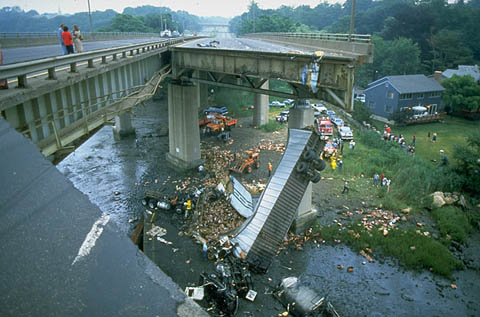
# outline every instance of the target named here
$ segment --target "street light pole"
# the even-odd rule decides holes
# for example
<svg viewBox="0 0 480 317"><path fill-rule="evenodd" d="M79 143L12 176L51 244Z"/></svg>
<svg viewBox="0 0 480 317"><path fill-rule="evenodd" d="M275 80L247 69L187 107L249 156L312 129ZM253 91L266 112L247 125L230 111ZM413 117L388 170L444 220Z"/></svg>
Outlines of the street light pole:
<svg viewBox="0 0 480 317"><path fill-rule="evenodd" d="M88 0L88 9L89 15L90 29L91 34L93 31L93 27L92 20L91 11L90 0Z"/></svg>
<svg viewBox="0 0 480 317"><path fill-rule="evenodd" d="M354 22L355 18L354 16L355 12L356 0L352 0L351 15L350 26L349 37L349 41L353 40L351 39L352 35L354 32Z"/></svg>

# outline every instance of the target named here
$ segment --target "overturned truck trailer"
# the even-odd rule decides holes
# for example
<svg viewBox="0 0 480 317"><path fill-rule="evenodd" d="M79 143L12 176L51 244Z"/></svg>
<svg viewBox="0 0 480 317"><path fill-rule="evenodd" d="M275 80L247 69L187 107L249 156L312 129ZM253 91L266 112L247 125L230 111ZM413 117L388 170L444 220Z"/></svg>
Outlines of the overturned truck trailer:
<svg viewBox="0 0 480 317"><path fill-rule="evenodd" d="M294 220L299 206L310 181L317 183L321 178L319 172L325 168L325 162L319 158L324 145L318 134L310 130L290 129L287 146L281 160L254 209L253 213L238 230L232 241L236 245L235 252L237 256L243 254L251 267L260 272L266 272L270 265L276 253Z"/></svg>

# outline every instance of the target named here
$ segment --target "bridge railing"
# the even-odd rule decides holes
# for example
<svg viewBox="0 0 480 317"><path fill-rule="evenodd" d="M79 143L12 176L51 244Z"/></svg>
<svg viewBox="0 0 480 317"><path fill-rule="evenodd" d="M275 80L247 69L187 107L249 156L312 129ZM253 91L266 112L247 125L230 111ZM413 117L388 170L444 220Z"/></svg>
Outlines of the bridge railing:
<svg viewBox="0 0 480 317"><path fill-rule="evenodd" d="M0 79L9 79L16 78L18 83L18 87L23 88L27 86L27 76L33 74L41 74L38 76L46 75L48 79L56 79L56 70L61 67L69 66L71 72L77 72L77 63L86 62L90 68L94 68L93 64L94 60L101 59L102 63L107 63L107 57L111 57L113 60L117 60L117 56L121 54L122 58L126 58L127 54L131 56L142 53L161 49L184 41L187 38L176 38L172 39L143 43L114 48L61 56L47 58L25 62L0 66Z"/></svg>
<svg viewBox="0 0 480 317"><path fill-rule="evenodd" d="M246 34L246 36L267 36L298 38L314 39L334 41L346 41L350 42L371 43L371 35L357 34L348 34L326 33L289 33L267 32L257 33Z"/></svg>
<svg viewBox="0 0 480 317"><path fill-rule="evenodd" d="M91 38L101 37L103 38L124 36L127 37L160 37L160 33L152 33L130 32L82 32L82 34L86 39ZM57 32L0 32L0 38L57 38Z"/></svg>

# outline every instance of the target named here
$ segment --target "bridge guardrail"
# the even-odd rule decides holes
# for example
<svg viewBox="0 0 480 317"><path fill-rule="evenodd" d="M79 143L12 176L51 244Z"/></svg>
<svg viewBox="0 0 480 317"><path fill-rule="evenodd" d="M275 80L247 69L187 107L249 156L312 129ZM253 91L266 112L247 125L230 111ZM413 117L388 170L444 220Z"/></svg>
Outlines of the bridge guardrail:
<svg viewBox="0 0 480 317"><path fill-rule="evenodd" d="M325 33L290 33L264 32L262 33L252 33L244 35L246 36L271 36L282 37L301 38L318 39L323 40L340 41L344 41L366 43L371 43L371 35L365 34L347 34Z"/></svg>
<svg viewBox="0 0 480 317"><path fill-rule="evenodd" d="M52 32L0 32L0 39L11 38L57 38L57 32L56 31ZM115 37L120 36L131 36L138 37L136 36L156 37L160 37L160 33L152 33L130 32L82 32L82 35L88 38L89 37L93 38L98 37L104 37L111 36Z"/></svg>
<svg viewBox="0 0 480 317"><path fill-rule="evenodd" d="M80 53L47 58L25 62L0 66L0 79L6 79L17 78L18 82L18 87L26 87L27 83L27 75L35 73L48 71L48 79L56 79L55 71L57 67L69 65L71 72L76 72L77 68L77 63L88 61L88 67L93 67L93 60L102 58L102 63L106 63L107 57L112 56L113 60L117 60L117 55L121 53L123 58L127 57L127 52L133 57L135 50L139 55L140 51L145 52L164 48L184 41L187 39L194 39L195 37L190 38L178 38L132 45L107 49L97 50L89 52Z"/></svg>

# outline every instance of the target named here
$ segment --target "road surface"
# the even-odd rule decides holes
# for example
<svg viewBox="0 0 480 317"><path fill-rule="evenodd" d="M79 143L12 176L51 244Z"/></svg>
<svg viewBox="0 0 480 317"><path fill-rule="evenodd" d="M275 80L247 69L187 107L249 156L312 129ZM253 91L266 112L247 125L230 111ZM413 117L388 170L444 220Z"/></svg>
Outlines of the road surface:
<svg viewBox="0 0 480 317"><path fill-rule="evenodd" d="M61 48L59 44L51 45L24 47L2 49L4 61L3 59L4 64L8 64L21 62L50 57L59 56L62 52ZM96 50L123 46L159 40L159 38L146 38L142 39L115 40L109 41L101 41L83 42L84 52Z"/></svg>

